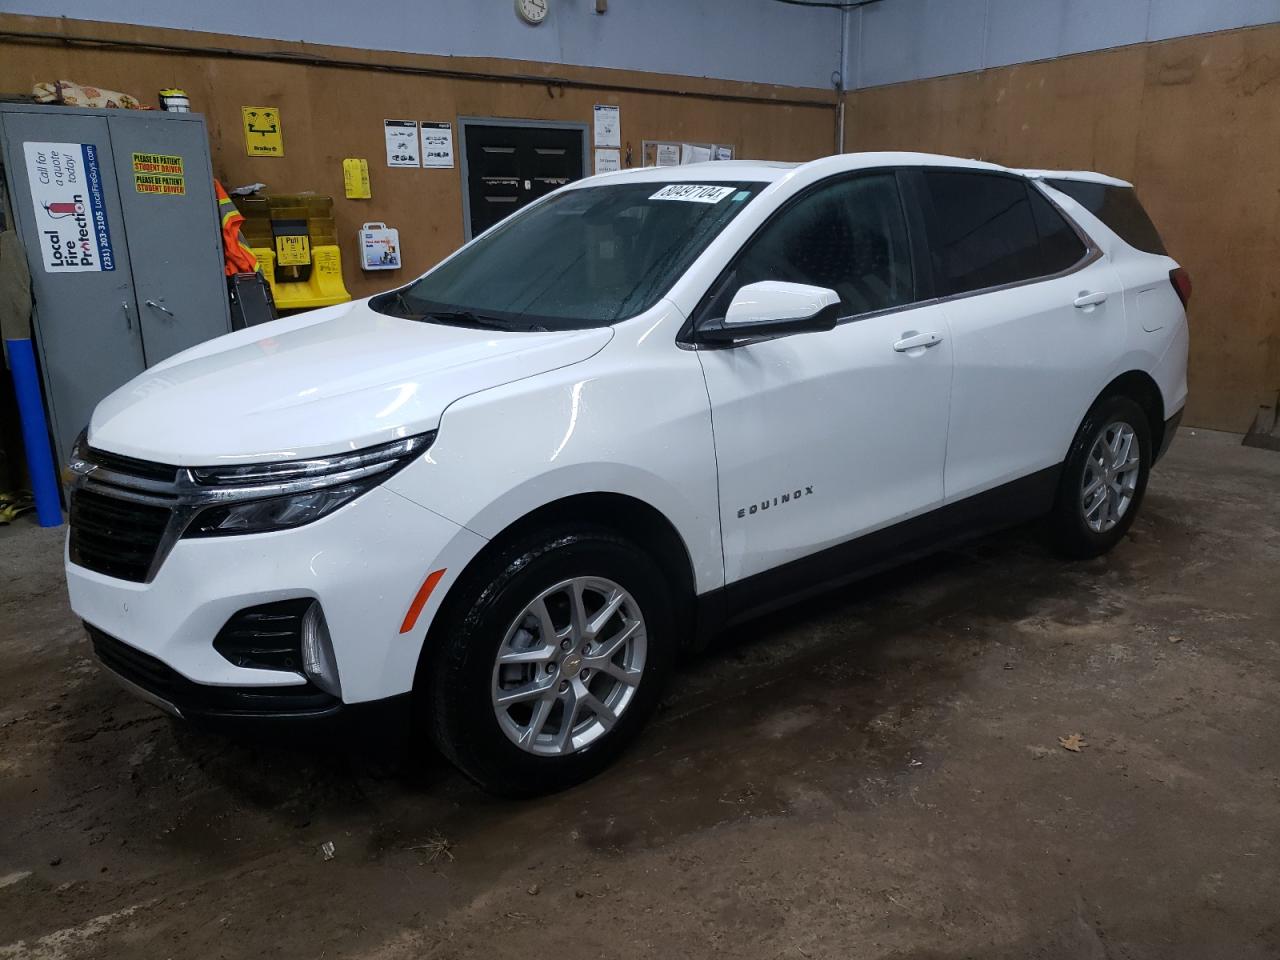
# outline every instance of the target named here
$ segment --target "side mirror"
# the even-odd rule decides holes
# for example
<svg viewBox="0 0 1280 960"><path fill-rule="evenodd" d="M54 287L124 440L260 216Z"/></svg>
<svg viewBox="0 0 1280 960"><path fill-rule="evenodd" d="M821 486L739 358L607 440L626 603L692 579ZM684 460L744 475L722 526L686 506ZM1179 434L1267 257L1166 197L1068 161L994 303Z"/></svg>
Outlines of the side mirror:
<svg viewBox="0 0 1280 960"><path fill-rule="evenodd" d="M777 281L762 281L744 286L737 291L722 321L704 325L698 328L695 339L700 343L729 344L739 340L831 330L839 319L840 299L835 291L817 286Z"/></svg>

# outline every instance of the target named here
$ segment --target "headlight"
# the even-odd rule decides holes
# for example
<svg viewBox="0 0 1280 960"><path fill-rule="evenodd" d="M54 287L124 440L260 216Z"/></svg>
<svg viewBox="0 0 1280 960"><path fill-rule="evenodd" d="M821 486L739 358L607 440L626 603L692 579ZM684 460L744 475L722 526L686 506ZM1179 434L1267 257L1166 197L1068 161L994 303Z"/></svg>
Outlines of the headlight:
<svg viewBox="0 0 1280 960"><path fill-rule="evenodd" d="M189 471L197 492L191 499L207 505L192 518L182 535L186 537L225 536L287 529L310 523L334 511L385 480L425 451L435 438L435 431L350 453L312 459L223 467L193 468Z"/></svg>

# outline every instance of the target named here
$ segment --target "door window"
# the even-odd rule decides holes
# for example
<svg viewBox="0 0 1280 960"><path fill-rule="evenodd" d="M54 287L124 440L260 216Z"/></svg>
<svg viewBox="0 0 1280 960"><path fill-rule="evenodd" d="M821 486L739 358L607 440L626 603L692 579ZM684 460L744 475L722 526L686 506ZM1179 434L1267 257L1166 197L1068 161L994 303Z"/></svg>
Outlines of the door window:
<svg viewBox="0 0 1280 960"><path fill-rule="evenodd" d="M845 318L906 304L914 300L914 284L906 223L894 173L885 173L850 178L818 187L789 205L752 238L717 285L705 316L722 318L737 291L749 283L772 280L808 284L834 290L840 296L841 316Z"/></svg>
<svg viewBox="0 0 1280 960"><path fill-rule="evenodd" d="M936 234L933 241L935 266L941 282L954 294L1023 281L1043 274L1039 238L1025 182L1021 178L969 172L929 171L924 176L934 207Z"/></svg>

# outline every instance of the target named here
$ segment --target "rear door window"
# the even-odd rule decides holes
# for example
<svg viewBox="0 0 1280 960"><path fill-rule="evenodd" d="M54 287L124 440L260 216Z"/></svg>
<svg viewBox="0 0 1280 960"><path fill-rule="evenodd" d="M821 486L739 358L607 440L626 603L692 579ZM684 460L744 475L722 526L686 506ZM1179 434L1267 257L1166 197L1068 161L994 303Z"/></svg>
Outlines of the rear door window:
<svg viewBox="0 0 1280 960"><path fill-rule="evenodd" d="M1044 181L1049 185L1074 199L1130 245L1143 252L1165 256L1169 255L1159 232L1140 202L1134 189L1096 182L1051 178Z"/></svg>
<svg viewBox="0 0 1280 960"><path fill-rule="evenodd" d="M948 293L956 294L1028 280L1052 271L1046 271L1039 235L1025 179L977 172L925 171L924 178L933 207L935 228L932 243L936 276Z"/></svg>

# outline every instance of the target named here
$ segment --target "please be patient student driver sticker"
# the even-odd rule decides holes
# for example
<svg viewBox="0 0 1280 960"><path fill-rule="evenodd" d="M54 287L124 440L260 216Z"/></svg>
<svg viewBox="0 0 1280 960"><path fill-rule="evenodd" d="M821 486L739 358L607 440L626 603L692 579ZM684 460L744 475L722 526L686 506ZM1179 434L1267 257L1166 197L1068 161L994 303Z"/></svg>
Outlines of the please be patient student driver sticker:
<svg viewBox="0 0 1280 960"><path fill-rule="evenodd" d="M726 186L704 185L688 183L678 183L665 186L650 197L651 200L670 200L716 204L734 192L737 188L733 186Z"/></svg>
<svg viewBox="0 0 1280 960"><path fill-rule="evenodd" d="M134 152L132 156L133 177L136 191L143 194L170 195L185 195L185 181L184 162L182 156L174 155Z"/></svg>

